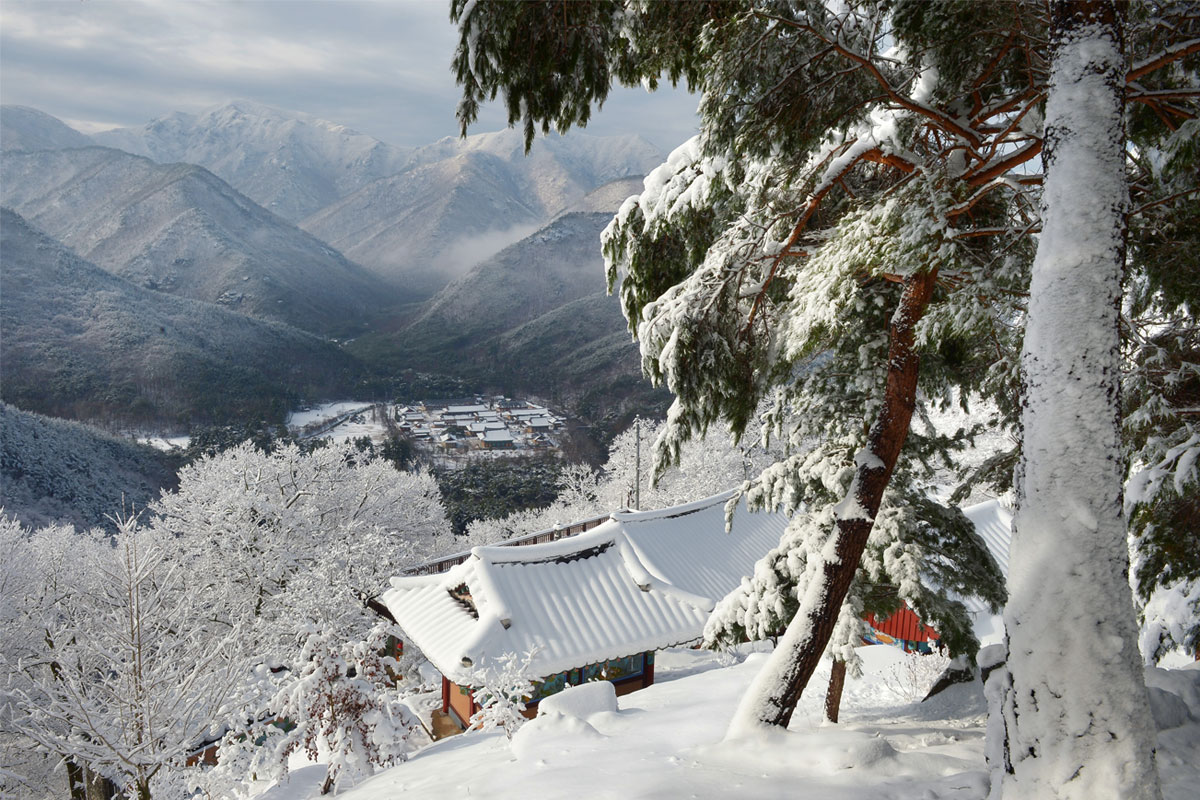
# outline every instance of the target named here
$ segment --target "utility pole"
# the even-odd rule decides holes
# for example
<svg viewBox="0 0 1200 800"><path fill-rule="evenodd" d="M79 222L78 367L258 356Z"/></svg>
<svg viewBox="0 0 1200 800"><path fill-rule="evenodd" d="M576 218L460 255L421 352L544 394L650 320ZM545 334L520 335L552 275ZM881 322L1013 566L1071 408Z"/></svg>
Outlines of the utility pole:
<svg viewBox="0 0 1200 800"><path fill-rule="evenodd" d="M634 510L640 510L640 471L641 467L640 426L640 417L635 418L635 475L634 498Z"/></svg>

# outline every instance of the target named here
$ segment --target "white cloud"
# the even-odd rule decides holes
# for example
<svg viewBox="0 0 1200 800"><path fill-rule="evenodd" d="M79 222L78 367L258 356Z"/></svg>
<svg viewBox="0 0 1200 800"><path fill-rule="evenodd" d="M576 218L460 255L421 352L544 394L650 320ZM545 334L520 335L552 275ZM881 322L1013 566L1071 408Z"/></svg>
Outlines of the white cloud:
<svg viewBox="0 0 1200 800"><path fill-rule="evenodd" d="M194 112L240 97L329 119L398 145L417 145L458 133L454 113L459 94L449 67L456 39L446 3L270 0L204 2L171 0L3 1L0 13L0 102L33 106L88 130L135 124L178 110ZM694 99L670 90L650 97L640 90L618 90L593 118L589 134L642 133L666 152L688 136L694 125ZM486 108L473 131L495 130L506 123L502 108Z"/></svg>

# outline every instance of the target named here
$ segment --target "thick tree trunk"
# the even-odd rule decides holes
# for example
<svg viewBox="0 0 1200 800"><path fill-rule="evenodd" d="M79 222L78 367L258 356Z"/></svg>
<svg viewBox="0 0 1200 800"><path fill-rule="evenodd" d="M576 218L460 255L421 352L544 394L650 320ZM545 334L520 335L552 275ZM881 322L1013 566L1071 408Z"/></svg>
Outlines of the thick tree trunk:
<svg viewBox="0 0 1200 800"><path fill-rule="evenodd" d="M109 779L86 768L84 773L87 777L87 800L114 800L120 794L116 785Z"/></svg>
<svg viewBox="0 0 1200 800"><path fill-rule="evenodd" d="M732 737L760 725L786 726L828 643L840 609L862 555L885 490L905 440L915 405L919 360L915 347L915 326L926 310L936 283L937 269L906 277L899 305L890 323L890 336L884 404L869 433L867 447L856 456L856 472L848 495L837 507L835 555L823 564L821 578L804 588L799 609L764 668L741 702L729 729Z"/></svg>
<svg viewBox="0 0 1200 800"><path fill-rule="evenodd" d="M830 679L825 702L825 719L832 723L838 723L841 699L845 681L847 666L845 661L835 658L832 665Z"/></svg>
<svg viewBox="0 0 1200 800"><path fill-rule="evenodd" d="M1034 264L1022 362L1024 390L1022 413L1023 444L1005 620L1009 650L1007 667L989 676L989 759L993 773L991 797L1090 800L1113 798L1152 800L1161 796L1153 756L1155 739L1138 651L1122 512L1123 469L1119 420L1119 307L1125 243L1126 185L1124 175L1122 8L1114 2L1060 1L1052 4L1051 73L1047 98L1043 230Z"/></svg>
<svg viewBox="0 0 1200 800"><path fill-rule="evenodd" d="M67 759L65 763L70 800L88 800L87 795L87 785L85 771L77 762Z"/></svg>

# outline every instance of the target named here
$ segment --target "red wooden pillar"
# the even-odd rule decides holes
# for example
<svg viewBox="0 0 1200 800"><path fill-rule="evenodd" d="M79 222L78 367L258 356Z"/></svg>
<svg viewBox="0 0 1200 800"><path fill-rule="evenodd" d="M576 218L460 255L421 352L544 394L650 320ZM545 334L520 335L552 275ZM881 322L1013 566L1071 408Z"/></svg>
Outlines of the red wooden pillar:
<svg viewBox="0 0 1200 800"><path fill-rule="evenodd" d="M449 713L450 707L450 681L443 675L441 692L442 696L442 713Z"/></svg>

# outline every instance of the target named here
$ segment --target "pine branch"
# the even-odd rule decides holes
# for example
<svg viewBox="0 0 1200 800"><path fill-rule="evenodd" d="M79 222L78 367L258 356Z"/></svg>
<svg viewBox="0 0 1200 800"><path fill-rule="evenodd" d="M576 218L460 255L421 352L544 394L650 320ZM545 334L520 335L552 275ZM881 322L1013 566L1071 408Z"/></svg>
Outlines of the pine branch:
<svg viewBox="0 0 1200 800"><path fill-rule="evenodd" d="M1126 84L1133 83L1142 77L1167 65L1194 53L1200 52L1200 38L1195 38L1180 43L1161 52L1135 63L1129 70L1126 76Z"/></svg>

